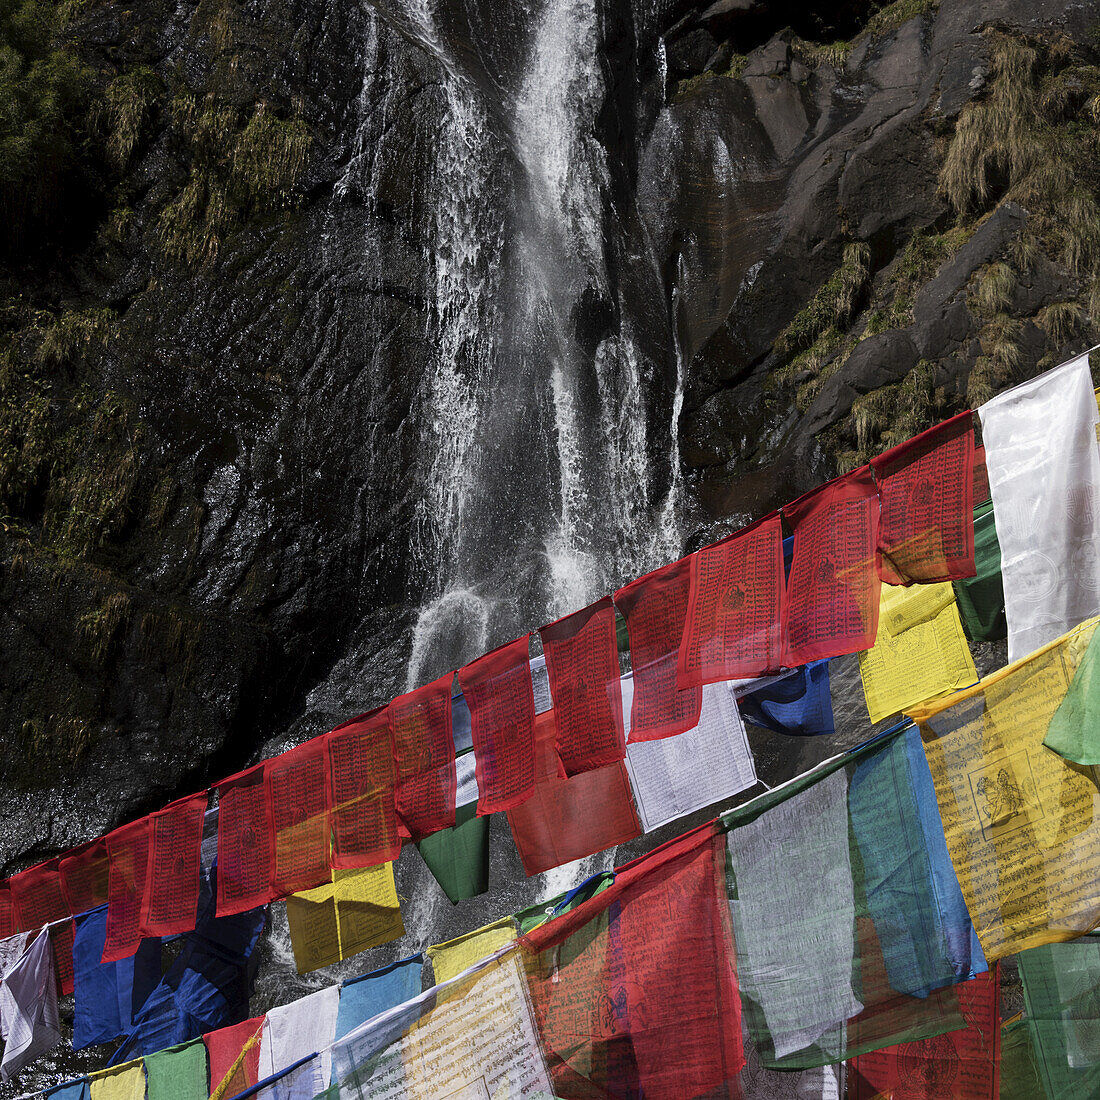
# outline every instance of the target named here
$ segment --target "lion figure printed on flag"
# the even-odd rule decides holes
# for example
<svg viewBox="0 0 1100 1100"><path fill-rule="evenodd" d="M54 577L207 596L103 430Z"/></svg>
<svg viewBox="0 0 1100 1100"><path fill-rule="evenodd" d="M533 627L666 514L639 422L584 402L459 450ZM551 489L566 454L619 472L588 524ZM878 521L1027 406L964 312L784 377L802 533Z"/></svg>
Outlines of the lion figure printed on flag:
<svg viewBox="0 0 1100 1100"><path fill-rule="evenodd" d="M977 783L976 792L986 800L985 810L991 825L1004 823L1021 812L1024 805L1024 797L1018 784L1012 780L1007 770L1002 767L995 777L983 776Z"/></svg>

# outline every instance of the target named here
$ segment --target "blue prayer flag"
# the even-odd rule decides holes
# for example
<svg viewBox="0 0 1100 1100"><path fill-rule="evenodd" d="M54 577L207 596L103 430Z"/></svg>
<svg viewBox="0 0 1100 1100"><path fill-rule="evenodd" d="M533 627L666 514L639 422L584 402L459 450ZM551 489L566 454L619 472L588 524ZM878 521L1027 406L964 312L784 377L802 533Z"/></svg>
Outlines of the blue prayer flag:
<svg viewBox="0 0 1100 1100"><path fill-rule="evenodd" d="M747 721L779 733L795 735L833 735L835 731L831 699L828 660L820 660L802 666L788 675L743 696L740 700L741 712Z"/></svg>

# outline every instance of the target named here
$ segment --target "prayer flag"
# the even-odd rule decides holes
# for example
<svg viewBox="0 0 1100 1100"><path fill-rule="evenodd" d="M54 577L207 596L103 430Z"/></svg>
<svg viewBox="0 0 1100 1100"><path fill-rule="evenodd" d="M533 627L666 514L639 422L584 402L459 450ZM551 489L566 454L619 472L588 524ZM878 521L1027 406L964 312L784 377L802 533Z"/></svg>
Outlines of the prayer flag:
<svg viewBox="0 0 1100 1100"><path fill-rule="evenodd" d="M646 833L663 825L754 786L757 781L753 760L732 686L728 684L708 684L702 689L703 699L699 722L695 728L672 738L628 744L626 763L641 825ZM624 708L628 708L633 684L631 676L623 677Z"/></svg>
<svg viewBox="0 0 1100 1100"><path fill-rule="evenodd" d="M990 641L1006 637L1005 602L1001 573L1001 559L992 502L987 502L978 506L974 513L975 563L975 577L953 582L961 618L968 637L973 641Z"/></svg>
<svg viewBox="0 0 1100 1100"><path fill-rule="evenodd" d="M455 826L435 832L417 842L417 849L429 870L453 904L488 891L489 881L489 818L477 816L476 795L475 800L460 806L456 812Z"/></svg>
<svg viewBox="0 0 1100 1100"><path fill-rule="evenodd" d="M387 712L395 747L397 768L397 815L408 835L415 839L454 825L456 792L455 749L452 724L451 695L454 674L450 672L435 681L392 701Z"/></svg>
<svg viewBox="0 0 1100 1100"><path fill-rule="evenodd" d="M432 964L435 982L438 985L460 974L476 962L516 939L515 921L509 916L449 941L428 947L426 952Z"/></svg>
<svg viewBox="0 0 1100 1100"><path fill-rule="evenodd" d="M609 596L592 605L540 629L540 635L543 645L557 731L557 752L568 776L574 775L622 760L625 753L625 734L619 680L620 676L614 604Z"/></svg>
<svg viewBox="0 0 1100 1100"><path fill-rule="evenodd" d="M387 708L373 710L335 728L325 737L333 830L332 867L350 869L392 861L398 857L400 848L395 807L395 753Z"/></svg>
<svg viewBox="0 0 1100 1100"><path fill-rule="evenodd" d="M82 1078L75 1081L67 1082L46 1092L47 1100L90 1100L89 1083L88 1078Z"/></svg>
<svg viewBox="0 0 1100 1100"><path fill-rule="evenodd" d="M265 1018L261 1016L202 1035L208 1053L211 1093L212 1097L232 1096L258 1082L260 1043Z"/></svg>
<svg viewBox="0 0 1100 1100"><path fill-rule="evenodd" d="M424 955L416 954L356 978L345 981L340 988L340 997L335 1038L341 1039L366 1021L414 998L421 992Z"/></svg>
<svg viewBox="0 0 1100 1100"><path fill-rule="evenodd" d="M794 532L793 559L787 586L788 649L784 663L790 666L870 648L877 631L880 582L875 563L879 508L878 495L870 467L864 467L815 489L781 510Z"/></svg>
<svg viewBox="0 0 1100 1100"><path fill-rule="evenodd" d="M635 690L629 712L629 742L652 740L676 735L694 727L698 723L702 699L701 687L679 688L677 681L677 660L684 629L691 587L691 559L685 558L634 581L615 593L615 603L626 622Z"/></svg>
<svg viewBox="0 0 1100 1100"><path fill-rule="evenodd" d="M209 801L204 791L173 803L163 810L151 816L148 888L144 892L141 915L142 935L164 937L191 930L195 927L200 889L200 855L204 815Z"/></svg>
<svg viewBox="0 0 1100 1100"><path fill-rule="evenodd" d="M882 587L878 627L874 648L859 654L859 666L870 720L873 724L923 701L972 684L977 680L977 672L964 634L950 583L927 583L908 589L887 585Z"/></svg>
<svg viewBox="0 0 1100 1100"><path fill-rule="evenodd" d="M144 1057L149 1100L206 1100L209 1094L207 1052L200 1038Z"/></svg>
<svg viewBox="0 0 1100 1100"><path fill-rule="evenodd" d="M7 938L17 931L17 918L12 901L10 885L10 880L0 882L0 939Z"/></svg>
<svg viewBox="0 0 1100 1100"><path fill-rule="evenodd" d="M287 897L287 916L296 965L299 973L305 973L331 964L400 937L405 932L395 886L392 863L352 871L334 870L329 884Z"/></svg>
<svg viewBox="0 0 1100 1100"><path fill-rule="evenodd" d="M1100 643L1097 639L1100 632L1094 631L1064 696L1050 720L1043 744L1066 760L1085 766L1100 765Z"/></svg>
<svg viewBox="0 0 1100 1100"><path fill-rule="evenodd" d="M332 1058L331 1048L334 1041L340 994L340 986L329 986L289 1003L272 1009L267 1013L260 1046L259 1075L261 1080L289 1068L301 1059L313 1054L318 1054L311 1077L316 1079L316 1086L310 1096L327 1088L331 1074Z"/></svg>
<svg viewBox="0 0 1100 1100"><path fill-rule="evenodd" d="M58 1005L58 990L53 953L48 932L43 929L19 959L6 970L0 983L0 1031L4 1039L4 1048L0 1066L0 1079L7 1082L35 1060L53 1049L60 1041Z"/></svg>
<svg viewBox="0 0 1100 1100"><path fill-rule="evenodd" d="M1009 665L968 690L914 710L911 715L920 726L948 846L968 908L989 961L1029 948L1082 934L1100 922L1100 823L1095 815L1096 783L1092 775L1045 748L1041 741L1096 628L1095 619L1023 660Z"/></svg>
<svg viewBox="0 0 1100 1100"><path fill-rule="evenodd" d="M264 780L265 764L259 764L233 776L218 785L218 890L217 911L219 916L242 912L268 903L274 897L272 889L273 856L270 825Z"/></svg>
<svg viewBox="0 0 1100 1100"><path fill-rule="evenodd" d="M976 507L990 499L990 490L988 472L986 464L985 449L983 445L976 445L974 449L973 472L972 483L973 487L972 498Z"/></svg>
<svg viewBox="0 0 1100 1100"><path fill-rule="evenodd" d="M1100 611L1100 458L1096 437L1098 413L1086 354L993 398L979 409L1001 556L1010 661L1019 660Z"/></svg>
<svg viewBox="0 0 1100 1100"><path fill-rule="evenodd" d="M1002 1026L999 1100L1061 1100L1057 1097L1048 1097L1039 1075L1037 1055L1033 1045L1028 1020L1016 1017ZM1066 1100L1085 1100L1085 1096L1077 1098L1070 1093ZM1092 1098L1094 1092L1085 1095Z"/></svg>
<svg viewBox="0 0 1100 1100"><path fill-rule="evenodd" d="M563 915L609 887L614 882L615 876L613 871L605 871L591 876L576 887L544 902L527 907L514 915L521 935L525 935L554 917Z"/></svg>
<svg viewBox="0 0 1100 1100"><path fill-rule="evenodd" d="M524 803L508 812L509 825L526 874L530 876L616 846L640 835L641 829L634 807L628 775L624 763L620 761L566 778L560 777L555 746L555 709L537 717L535 724L536 783L533 795ZM622 699L617 676L613 689Z"/></svg>
<svg viewBox="0 0 1100 1100"><path fill-rule="evenodd" d="M111 962L131 956L137 949L142 939L141 920L148 880L148 872L151 820L147 817L130 823L108 834L106 840L109 858L109 896L105 943L102 962Z"/></svg>
<svg viewBox="0 0 1100 1100"><path fill-rule="evenodd" d="M840 1082L838 1078L840 1067L830 1066L811 1067L800 1071L777 1071L765 1067L746 1029L743 1029L743 1040L746 1063L741 1075L741 1100L841 1100Z"/></svg>
<svg viewBox="0 0 1100 1100"><path fill-rule="evenodd" d="M90 1100L146 1100L146 1080L143 1060L139 1059L134 1061L93 1073L90 1077Z"/></svg>
<svg viewBox="0 0 1100 1100"><path fill-rule="evenodd" d="M677 684L683 688L743 677L757 676L782 667L785 609L785 593L781 518L776 512L692 555L690 596L677 665Z"/></svg>
<svg viewBox="0 0 1100 1100"><path fill-rule="evenodd" d="M883 582L894 585L948 581L974 575L973 495L974 481L974 437L972 412L968 410L879 455L871 462L881 501L877 548L877 568Z"/></svg>
<svg viewBox="0 0 1100 1100"><path fill-rule="evenodd" d="M63 921L70 913L64 898L58 866L59 861L55 858L24 871L10 879L11 896L19 928L26 931L36 931L51 923L50 937L53 947L56 973L61 993L66 994L73 992L73 971L72 952L74 931L72 921Z"/></svg>
<svg viewBox="0 0 1100 1100"><path fill-rule="evenodd" d="M100 838L61 858L59 866L62 890L68 911L75 915L108 903L109 860L105 838Z"/></svg>
<svg viewBox="0 0 1100 1100"><path fill-rule="evenodd" d="M459 670L458 678L470 712L479 792L478 815L514 808L530 796L534 786L534 726L535 710L529 660L529 637L525 635L494 650Z"/></svg>
<svg viewBox="0 0 1100 1100"><path fill-rule="evenodd" d="M957 987L960 1008L967 1025L964 1029L859 1055L849 1063L848 1092L849 1100L877 1100L882 1096L926 1100L998 1100L1000 1052L999 976L995 970L964 982Z"/></svg>
<svg viewBox="0 0 1100 1100"><path fill-rule="evenodd" d="M271 834L269 842L272 853L272 896L283 896L311 888L330 879L330 844L331 826L328 809L324 739L318 736L264 762L264 783Z"/></svg>
<svg viewBox="0 0 1100 1100"><path fill-rule="evenodd" d="M828 660L809 663L758 688L740 696L739 705L745 721L783 734L805 736L833 735L835 731L830 686Z"/></svg>

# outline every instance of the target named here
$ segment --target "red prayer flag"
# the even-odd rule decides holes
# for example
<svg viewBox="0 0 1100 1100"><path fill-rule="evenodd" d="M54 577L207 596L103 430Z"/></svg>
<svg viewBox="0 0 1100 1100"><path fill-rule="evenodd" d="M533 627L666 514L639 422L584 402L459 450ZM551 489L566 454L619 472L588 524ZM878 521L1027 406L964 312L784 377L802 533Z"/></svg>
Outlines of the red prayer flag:
<svg viewBox="0 0 1100 1100"><path fill-rule="evenodd" d="M516 847L528 877L623 843L641 834L625 764L621 760L565 779L559 775L556 742L556 708L535 717L535 758L536 782L534 793L523 804L508 811L508 817Z"/></svg>
<svg viewBox="0 0 1100 1100"><path fill-rule="evenodd" d="M11 897L17 930L36 932L45 925L64 920L71 913L62 892L58 858L54 858L10 878ZM62 993L70 993L73 989L73 971L72 952L74 940L74 929L71 920L51 927L50 936L54 950L58 982Z"/></svg>
<svg viewBox="0 0 1100 1100"><path fill-rule="evenodd" d="M264 770L271 849L274 854L272 888L274 896L286 896L331 881L330 840L331 828L329 812L324 738L317 737L266 761Z"/></svg>
<svg viewBox="0 0 1100 1100"><path fill-rule="evenodd" d="M865 466L804 495L782 511L794 531L793 558L788 584L788 646L786 664L792 667L816 660L869 649L874 643L878 622L880 580L874 564L879 507L877 491L870 467Z"/></svg>
<svg viewBox="0 0 1100 1100"><path fill-rule="evenodd" d="M17 923L11 896L10 881L0 882L0 939L9 937L17 931Z"/></svg>
<svg viewBox="0 0 1100 1100"><path fill-rule="evenodd" d="M634 688L628 742L660 739L684 732L697 726L701 713L702 687L678 688L676 672L677 659L685 622L690 592L691 559L685 558L640 578L615 593L615 603L627 623Z"/></svg>
<svg viewBox="0 0 1100 1100"><path fill-rule="evenodd" d="M908 1100L996 1100L999 1095L999 1072L1001 1026L999 1006L999 975L996 969L953 987L968 1027L964 1029L880 1049L852 1058L849 1063L848 1093L852 1100L874 1100L881 1096L904 1097Z"/></svg>
<svg viewBox="0 0 1100 1100"><path fill-rule="evenodd" d="M609 596L588 607L540 629L557 729L557 751L568 776L622 760L625 755L625 738L614 604Z"/></svg>
<svg viewBox="0 0 1100 1100"><path fill-rule="evenodd" d="M77 915L108 902L109 860L105 838L99 838L61 859L59 867L63 894L70 913Z"/></svg>
<svg viewBox="0 0 1100 1100"><path fill-rule="evenodd" d="M525 635L479 658L458 671L459 682L470 713L476 772L479 794L477 812L479 816L513 808L530 796L534 785L534 730L535 708L529 662L529 636Z"/></svg>
<svg viewBox="0 0 1100 1100"><path fill-rule="evenodd" d="M223 1081L232 1068L248 1042L260 1033L265 1021L265 1016L261 1016L202 1035L208 1056L210 1089L212 1093ZM259 1068L260 1042L255 1042L246 1054L243 1063L222 1095L229 1097L257 1084Z"/></svg>
<svg viewBox="0 0 1100 1100"><path fill-rule="evenodd" d="M208 793L204 791L175 802L151 816L150 833L149 879L141 914L141 931L144 936L161 937L189 931L195 927L200 888L200 863L203 821L208 802Z"/></svg>
<svg viewBox="0 0 1100 1100"><path fill-rule="evenodd" d="M985 446L975 446L974 450L973 471L973 503L975 507L990 499L991 495L986 460Z"/></svg>
<svg viewBox="0 0 1100 1100"><path fill-rule="evenodd" d="M774 513L691 556L691 587L685 627L678 656L677 681L683 687L756 676L779 669L783 664L784 570L782 543L782 523L778 513Z"/></svg>
<svg viewBox="0 0 1100 1100"><path fill-rule="evenodd" d="M408 836L418 839L454 825L457 783L452 725L451 694L454 675L452 671L432 682L393 700L387 710L396 758L397 777L396 809L399 822Z"/></svg>
<svg viewBox="0 0 1100 1100"><path fill-rule="evenodd" d="M878 571L883 582L896 585L949 581L975 575L973 516L975 475L973 417L969 410L872 459L871 465L880 490L881 508L878 537Z"/></svg>
<svg viewBox="0 0 1100 1100"><path fill-rule="evenodd" d="M151 819L147 817L130 823L108 834L106 841L109 858L109 894L105 943L101 961L107 963L129 957L135 953L142 938L141 921L147 887L151 826Z"/></svg>
<svg viewBox="0 0 1100 1100"><path fill-rule="evenodd" d="M266 904L274 898L271 886L273 856L264 780L264 764L259 764L220 783L217 787L219 800L218 831L217 915L222 916L241 912Z"/></svg>
<svg viewBox="0 0 1100 1100"><path fill-rule="evenodd" d="M393 861L399 855L401 846L395 811L395 762L392 736L386 707L380 707L339 726L325 736L333 830L333 868L352 869Z"/></svg>

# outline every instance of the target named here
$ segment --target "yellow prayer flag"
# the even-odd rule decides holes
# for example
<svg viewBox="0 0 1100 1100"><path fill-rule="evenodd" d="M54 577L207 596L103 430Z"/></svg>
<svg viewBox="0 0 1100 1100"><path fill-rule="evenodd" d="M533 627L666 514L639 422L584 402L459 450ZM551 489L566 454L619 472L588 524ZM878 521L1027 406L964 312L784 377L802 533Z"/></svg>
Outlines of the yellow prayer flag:
<svg viewBox="0 0 1100 1100"><path fill-rule="evenodd" d="M514 920L509 916L452 940L427 948L427 953L432 962L436 984L441 983L459 974L477 961L516 939Z"/></svg>
<svg viewBox="0 0 1100 1100"><path fill-rule="evenodd" d="M391 863L353 870L334 870L331 883L287 897L287 916L297 968L302 973L317 969L402 936L404 929Z"/></svg>
<svg viewBox="0 0 1100 1100"><path fill-rule="evenodd" d="M90 1100L145 1100L146 1092L146 1080L143 1058L128 1062L90 1075Z"/></svg>
<svg viewBox="0 0 1100 1100"><path fill-rule="evenodd" d="M910 711L921 730L948 847L973 922L989 962L1046 943L1075 938L1100 924L1100 802L1096 769L1070 763L1043 745L1049 722L1064 696L1100 619L1093 619L954 697Z"/></svg>
<svg viewBox="0 0 1100 1100"><path fill-rule="evenodd" d="M974 683L978 675L963 631L951 582L903 587L882 585L878 631L874 647L859 654L859 664L870 720L875 722L924 701Z"/></svg>

